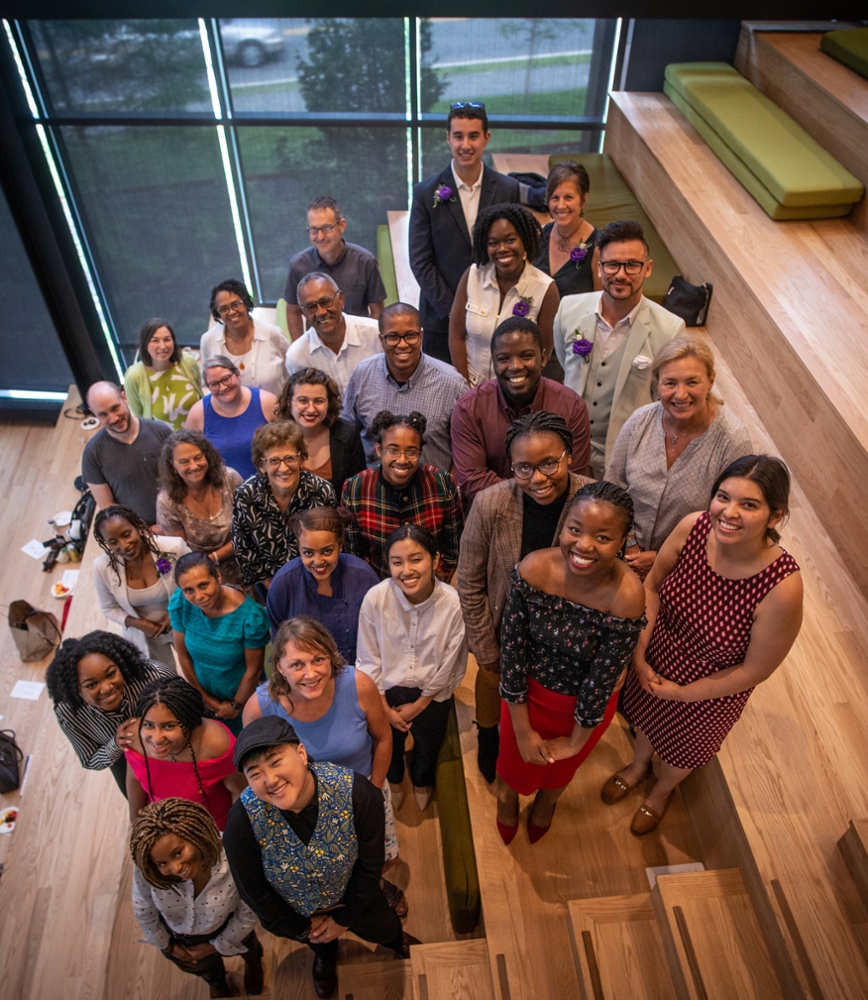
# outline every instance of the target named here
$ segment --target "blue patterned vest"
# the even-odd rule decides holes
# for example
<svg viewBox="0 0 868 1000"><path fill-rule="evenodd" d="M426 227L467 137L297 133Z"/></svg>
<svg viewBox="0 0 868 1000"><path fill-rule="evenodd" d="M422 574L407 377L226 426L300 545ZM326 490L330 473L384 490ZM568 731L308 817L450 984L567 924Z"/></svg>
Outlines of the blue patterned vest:
<svg viewBox="0 0 868 1000"><path fill-rule="evenodd" d="M353 771L325 762L310 765L317 777L318 793L318 813L317 824L310 842L306 846L291 828L277 808L259 799L248 786L240 796L262 853L263 871L272 888L295 910L306 917L318 910L336 905L343 896L359 852L354 823L352 799Z"/></svg>

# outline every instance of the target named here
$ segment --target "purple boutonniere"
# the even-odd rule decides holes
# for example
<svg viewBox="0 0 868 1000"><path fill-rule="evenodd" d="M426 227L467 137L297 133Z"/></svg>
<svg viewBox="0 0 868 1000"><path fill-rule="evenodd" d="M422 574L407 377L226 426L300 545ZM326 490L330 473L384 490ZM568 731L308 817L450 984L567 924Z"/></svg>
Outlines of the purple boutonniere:
<svg viewBox="0 0 868 1000"><path fill-rule="evenodd" d="M442 202L452 201L455 202L456 198L452 188L447 185L441 185L434 193L433 207L435 208Z"/></svg>
<svg viewBox="0 0 868 1000"><path fill-rule="evenodd" d="M584 359L586 363L589 362L589 357L593 349L594 344L583 337L578 337L572 344L572 350L574 354L580 355ZM574 332L578 335L578 330Z"/></svg>
<svg viewBox="0 0 868 1000"><path fill-rule="evenodd" d="M164 576L171 572L172 568L172 564L168 553L162 551L156 561L156 566L158 573L162 576Z"/></svg>
<svg viewBox="0 0 868 1000"><path fill-rule="evenodd" d="M575 246L570 252L569 259L575 263L577 268L578 268L588 255L587 242L585 242Z"/></svg>
<svg viewBox="0 0 868 1000"><path fill-rule="evenodd" d="M519 300L514 306L512 312L513 316L520 317L525 317L529 315L533 301L533 297L519 296Z"/></svg>

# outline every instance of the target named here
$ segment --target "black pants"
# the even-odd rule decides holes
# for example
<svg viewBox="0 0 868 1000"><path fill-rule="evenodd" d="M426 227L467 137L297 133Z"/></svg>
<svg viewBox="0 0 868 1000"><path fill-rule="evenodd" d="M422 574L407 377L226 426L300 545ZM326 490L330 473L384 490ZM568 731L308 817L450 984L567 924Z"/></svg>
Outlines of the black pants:
<svg viewBox="0 0 868 1000"><path fill-rule="evenodd" d="M437 758L446 733L450 711L453 701L451 697L441 702L433 701L411 722L411 731L414 741L414 749L410 767L411 783L417 787L434 786ZM403 754L407 734L392 727L393 746L391 763L386 778L391 784L398 784L403 780L404 772ZM416 701L421 696L421 688L393 687L385 691L385 698L391 708Z"/></svg>
<svg viewBox="0 0 868 1000"><path fill-rule="evenodd" d="M221 984L225 979L225 968L222 956L218 953L213 953L198 961L190 962L166 955L170 961L184 971L202 978L211 985ZM254 930L241 943L248 949L241 956L247 964L261 961L263 950ZM208 942L217 934L188 936L176 934L170 931L171 937L170 944L177 942L183 945L194 945Z"/></svg>
<svg viewBox="0 0 868 1000"><path fill-rule="evenodd" d="M448 329L449 321L448 317L444 320L439 322L433 327L426 325L423 336L423 349L426 355L442 360L448 364L452 364L448 341Z"/></svg>
<svg viewBox="0 0 868 1000"><path fill-rule="evenodd" d="M403 932L400 920L388 903L382 890L378 887L366 901L366 905L359 909L353 920L348 926L348 930L363 940L382 945L400 953L403 946ZM317 955L327 960L334 956L338 946L338 939L324 944L319 944L306 941L310 949ZM273 933L273 928L263 925Z"/></svg>
<svg viewBox="0 0 868 1000"><path fill-rule="evenodd" d="M124 797L127 798L126 781L127 764L125 756L121 755L119 759L110 765L110 770Z"/></svg>

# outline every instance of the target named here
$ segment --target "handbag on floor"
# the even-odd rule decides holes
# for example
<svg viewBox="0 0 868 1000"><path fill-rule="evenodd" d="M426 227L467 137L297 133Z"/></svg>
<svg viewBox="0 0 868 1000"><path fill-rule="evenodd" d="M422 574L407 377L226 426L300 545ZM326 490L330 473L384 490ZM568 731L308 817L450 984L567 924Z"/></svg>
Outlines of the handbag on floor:
<svg viewBox="0 0 868 1000"><path fill-rule="evenodd" d="M20 764L23 759L23 754L15 741L15 733L10 730L0 730L0 794L6 794L18 788L20 784Z"/></svg>
<svg viewBox="0 0 868 1000"><path fill-rule="evenodd" d="M61 629L57 619L53 613L40 611L36 609L25 600L17 600L10 603L8 614L9 626L21 660L25 662L41 660L50 654L62 641Z"/></svg>
<svg viewBox="0 0 868 1000"><path fill-rule="evenodd" d="M695 286L685 281L682 276L678 275L673 278L667 291L664 305L666 309L683 319L687 327L701 326L705 324L708 310L713 290L713 286L709 281L699 286Z"/></svg>

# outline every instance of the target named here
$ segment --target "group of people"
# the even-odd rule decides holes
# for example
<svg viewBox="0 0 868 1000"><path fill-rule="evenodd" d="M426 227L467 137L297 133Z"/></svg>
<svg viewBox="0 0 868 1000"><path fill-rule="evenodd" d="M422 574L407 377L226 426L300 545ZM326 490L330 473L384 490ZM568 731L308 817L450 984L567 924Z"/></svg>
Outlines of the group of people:
<svg viewBox="0 0 868 1000"><path fill-rule="evenodd" d="M630 830L642 837L658 826L680 781L715 755L753 689L782 663L800 628L802 595L799 568L778 542L788 509L789 475L780 459L753 454L747 430L714 393L714 357L706 342L641 293L653 265L641 226L627 220L597 230L582 217L590 186L580 163L559 163L547 179L551 223L543 230L521 202L521 186L481 163L490 136L483 104L460 101L448 114L449 168L415 187L409 253L421 290L420 306L388 305L372 255L342 239L347 223L334 199L318 198L307 211L311 247L291 260L285 296L290 339L252 317L253 301L241 282L225 281L211 295L215 326L201 338L201 370L161 319L147 323L125 389L105 381L90 387L86 402L103 427L84 448L83 475L97 501L95 583L101 610L122 629L65 640L47 675L57 718L85 768L111 770L131 809L135 910L146 937L180 967L208 979L214 996L230 995L221 955L244 955L248 993L262 989L261 953L253 924L311 945L318 996L336 989L336 941L346 929L405 954L410 940L399 925L408 901L382 874L399 855L395 813L404 804L406 736L410 784L419 809L427 809L456 690L474 654L478 768L497 794L497 831L508 845L519 831L520 796L534 796L525 823L532 844L548 833L558 799L620 709L636 732L635 755L600 791L610 805L645 787Z"/></svg>

